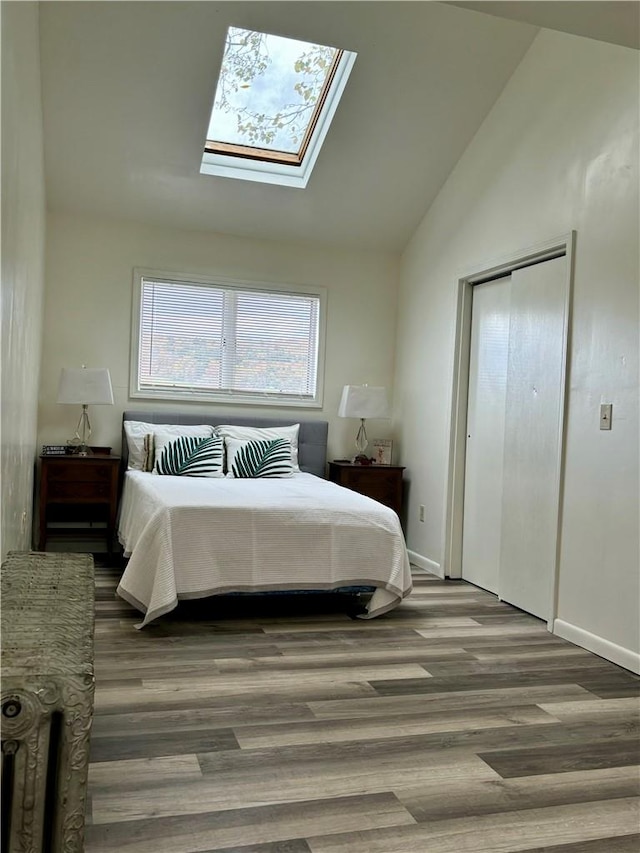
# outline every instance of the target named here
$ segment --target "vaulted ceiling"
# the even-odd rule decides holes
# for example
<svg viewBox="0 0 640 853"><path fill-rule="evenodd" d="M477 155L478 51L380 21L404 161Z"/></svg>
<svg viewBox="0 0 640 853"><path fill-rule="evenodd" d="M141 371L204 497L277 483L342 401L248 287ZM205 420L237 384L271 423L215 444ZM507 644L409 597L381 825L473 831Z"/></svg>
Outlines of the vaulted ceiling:
<svg viewBox="0 0 640 853"><path fill-rule="evenodd" d="M47 196L50 209L126 218L181 228L215 231L249 237L308 242L400 252L539 31L532 23L459 7L486 4L422 2L209 2L53 2L41 3L40 23ZM306 190L199 175L200 161L226 30L229 24L344 48L358 53L356 64ZM486 3L487 7L551 6L600 7L638 4L579 2L551 4L535 3Z"/></svg>

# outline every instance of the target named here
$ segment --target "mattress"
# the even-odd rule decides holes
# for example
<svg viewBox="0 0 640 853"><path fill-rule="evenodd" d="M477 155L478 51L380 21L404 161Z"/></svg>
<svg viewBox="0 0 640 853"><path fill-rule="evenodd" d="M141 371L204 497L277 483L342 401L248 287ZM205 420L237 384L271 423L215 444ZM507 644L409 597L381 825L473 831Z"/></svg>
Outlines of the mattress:
<svg viewBox="0 0 640 853"><path fill-rule="evenodd" d="M118 534L129 561L116 592L145 615L140 628L176 607L178 601L234 592L257 592L279 590L331 590L347 586L369 586L375 589L362 618L372 618L392 609L411 592L411 575L403 533L396 513L374 500L310 474L298 473L289 478L234 479L171 477L130 470L125 475Z"/></svg>

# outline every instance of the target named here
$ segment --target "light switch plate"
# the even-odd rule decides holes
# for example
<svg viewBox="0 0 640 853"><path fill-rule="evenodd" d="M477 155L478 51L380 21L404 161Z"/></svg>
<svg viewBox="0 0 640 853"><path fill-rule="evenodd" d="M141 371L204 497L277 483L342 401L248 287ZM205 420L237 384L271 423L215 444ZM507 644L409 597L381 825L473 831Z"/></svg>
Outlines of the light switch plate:
<svg viewBox="0 0 640 853"><path fill-rule="evenodd" d="M600 409L600 430L611 430L612 418L612 404L601 404Z"/></svg>

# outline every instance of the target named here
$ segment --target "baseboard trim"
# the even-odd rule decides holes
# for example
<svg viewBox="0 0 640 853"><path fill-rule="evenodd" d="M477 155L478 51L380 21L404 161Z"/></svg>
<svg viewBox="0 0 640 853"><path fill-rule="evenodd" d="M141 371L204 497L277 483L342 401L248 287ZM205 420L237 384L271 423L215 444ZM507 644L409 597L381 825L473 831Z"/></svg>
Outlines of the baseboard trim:
<svg viewBox="0 0 640 853"><path fill-rule="evenodd" d="M560 619L555 619L553 625L553 633L610 661L635 673L640 674L640 654L618 645L601 637Z"/></svg>
<svg viewBox="0 0 640 853"><path fill-rule="evenodd" d="M409 560L413 564L429 573L436 575L444 579L444 575L440 564L411 550L408 549Z"/></svg>

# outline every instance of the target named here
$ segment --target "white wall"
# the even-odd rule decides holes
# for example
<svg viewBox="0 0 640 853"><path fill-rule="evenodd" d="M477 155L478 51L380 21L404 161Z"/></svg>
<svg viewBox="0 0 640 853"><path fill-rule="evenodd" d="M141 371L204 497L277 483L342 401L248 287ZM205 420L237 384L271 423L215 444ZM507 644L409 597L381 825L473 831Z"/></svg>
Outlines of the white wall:
<svg viewBox="0 0 640 853"><path fill-rule="evenodd" d="M126 408L166 408L227 413L233 410L221 405L159 403L128 400L133 267L143 267L269 281L320 285L328 288L328 309L324 409L242 406L242 413L291 418L319 418L329 420L329 459L352 453L358 422L336 417L342 386L347 383L391 385L394 366L398 257L390 254L343 251L245 239L213 233L182 231L121 221L53 214L48 218L46 312L44 330L39 418L39 443L64 443L73 433L80 412L73 407L55 404L60 368L81 365L110 368L116 403L115 407L92 407L93 444L112 446L119 453L122 411ZM371 421L370 436L389 437L390 421Z"/></svg>
<svg viewBox="0 0 640 853"><path fill-rule="evenodd" d="M3 560L8 550L24 550L30 547L39 368L40 364L42 307L44 284L45 209L41 91L40 81L38 3L3 3L1 11L2 39L2 329L1 357L2 361L1 468L2 478L1 547Z"/></svg>
<svg viewBox="0 0 640 853"><path fill-rule="evenodd" d="M638 186L639 145L638 141L639 55L633 50L542 30L422 222L402 258L396 385L396 413L402 458L409 475L408 547L435 566L442 564L446 477L448 461L457 276L488 266L487 262L576 229L577 238L566 450L566 470L561 546L557 631L628 667L637 668L640 661L640 606L638 532ZM599 404L613 402L613 430L598 431ZM427 522L418 522L418 504L427 506Z"/></svg>

